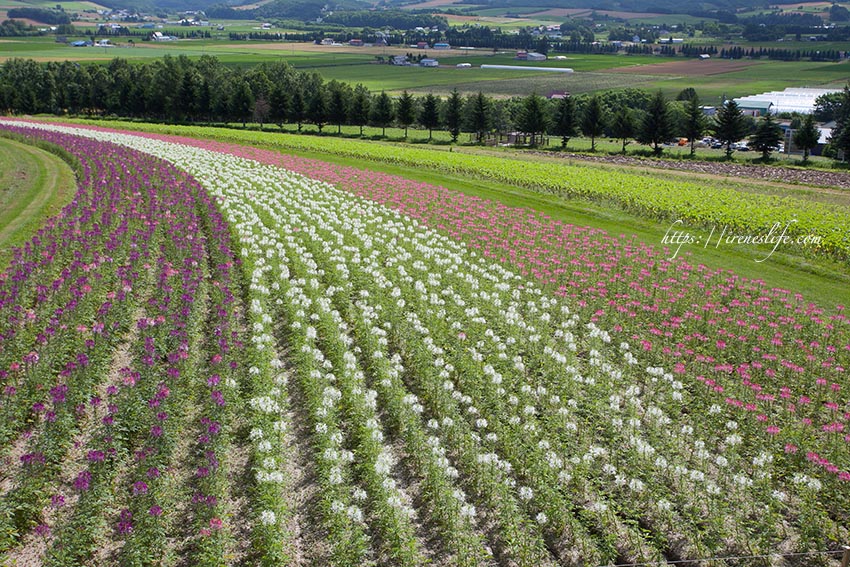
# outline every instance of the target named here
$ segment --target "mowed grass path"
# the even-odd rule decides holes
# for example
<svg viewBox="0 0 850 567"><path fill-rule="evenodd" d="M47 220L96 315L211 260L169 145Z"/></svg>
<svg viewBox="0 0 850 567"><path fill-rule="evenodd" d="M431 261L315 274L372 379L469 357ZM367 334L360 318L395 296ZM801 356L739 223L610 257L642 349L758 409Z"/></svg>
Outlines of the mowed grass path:
<svg viewBox="0 0 850 567"><path fill-rule="evenodd" d="M58 157L35 147L0 137L0 268L4 268L8 263L13 247L21 245L35 233L46 218L55 214L72 198L76 186L74 174L70 167Z"/></svg>

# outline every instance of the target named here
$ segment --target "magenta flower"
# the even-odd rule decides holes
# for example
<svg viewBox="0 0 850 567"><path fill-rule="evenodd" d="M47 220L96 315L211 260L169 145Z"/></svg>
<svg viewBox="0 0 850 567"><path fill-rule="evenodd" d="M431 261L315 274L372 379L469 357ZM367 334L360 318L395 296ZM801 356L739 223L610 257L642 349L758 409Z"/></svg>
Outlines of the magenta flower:
<svg viewBox="0 0 850 567"><path fill-rule="evenodd" d="M92 477L91 473L87 469L79 473L75 479L74 483L74 487L77 491L82 492L89 490Z"/></svg>

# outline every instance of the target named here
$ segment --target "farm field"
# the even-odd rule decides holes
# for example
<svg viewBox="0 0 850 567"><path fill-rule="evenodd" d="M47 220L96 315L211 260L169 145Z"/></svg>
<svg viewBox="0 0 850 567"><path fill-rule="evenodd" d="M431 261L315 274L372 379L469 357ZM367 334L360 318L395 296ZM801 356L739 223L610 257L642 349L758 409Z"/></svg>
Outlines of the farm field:
<svg viewBox="0 0 850 567"><path fill-rule="evenodd" d="M565 55L566 59L535 62L535 66L572 68L576 72L568 76L542 72L482 69L478 68L482 64L517 64L512 52L495 54L491 52L453 50L446 52L424 51L427 55L440 57L442 68L428 69L377 64L375 58L420 51L407 48L365 48L320 46L302 43L230 42L219 40L187 40L169 44L137 43L136 47L118 44L115 48L74 48L42 38L1 39L0 61L15 57L46 61L74 60L89 64L103 63L117 57L133 60L148 60L166 55L195 57L214 55L227 65L248 66L264 62L286 61L299 69L315 69L323 78L363 84L374 91L384 90L396 94L404 90L419 93L431 92L444 94L456 87L463 93L483 92L491 96L506 97L529 94L533 89L544 96L555 89L579 93L633 86L649 89L662 89L670 98L689 85L696 88L705 103L718 103L723 96L736 97L792 86L842 87L846 81L850 63L751 61L723 61L669 60L652 56L606 55ZM458 61L473 64L472 69L456 69Z"/></svg>
<svg viewBox="0 0 850 567"><path fill-rule="evenodd" d="M672 212L691 223L726 222L743 231L792 212L822 237L847 228L846 210L812 200L749 194L749 217L736 212L741 193L721 182L700 186L712 196L699 204L688 181L622 169L524 164L525 184L491 157L341 140L227 131L156 127L149 133L4 120L1 127L62 146L79 158L83 171L75 204L47 223L38 240L20 250L0 281L2 457L8 471L0 484L0 548L8 561L43 561L44 565L167 564L585 565L808 552L807 564L833 565L847 537L850 473L846 370L850 341L844 261L835 280L776 262L754 263L764 250L690 249L675 257L659 242ZM816 250L786 252L825 268L847 243L839 236ZM825 288L816 304L799 284L807 278ZM416 167L444 185L399 175ZM677 199L692 199L687 208L671 209Z"/></svg>

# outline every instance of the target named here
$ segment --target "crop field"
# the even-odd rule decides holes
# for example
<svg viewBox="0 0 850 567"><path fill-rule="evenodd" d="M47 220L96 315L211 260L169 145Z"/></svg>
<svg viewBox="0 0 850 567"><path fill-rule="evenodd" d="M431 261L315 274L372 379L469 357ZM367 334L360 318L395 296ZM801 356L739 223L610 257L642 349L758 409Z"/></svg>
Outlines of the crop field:
<svg viewBox="0 0 850 567"><path fill-rule="evenodd" d="M796 293L689 260L653 244L404 177L216 139L148 133L3 120L0 127L63 147L79 160L81 171L76 199L17 252L0 279L0 463L0 556L6 561L56 565L587 565L805 552L806 565L833 565L848 537L850 486L847 379L850 325L840 292L829 305L815 305ZM494 158L312 138L339 154L370 154L372 159L524 184L530 203L538 193L616 201L645 215L693 212L686 222L718 221L742 230L793 214L825 242L814 255L846 255L847 212L816 203L748 196L748 215L734 193L683 182L661 183L621 172L571 167L556 173L545 164L515 172ZM763 565L743 558L728 565Z"/></svg>
<svg viewBox="0 0 850 567"><path fill-rule="evenodd" d="M474 94L480 91L493 96L507 97L516 96L525 96L533 92L545 96L554 91L565 91L575 94L619 88L654 86L662 77L638 74L623 74L592 72L583 72L571 74L543 73L533 74L515 71L497 81L491 80L475 80L477 72L468 70L462 77L455 76L453 81L449 81L442 85L429 85L423 88L412 88L412 92L429 92L445 95L455 88L462 94Z"/></svg>
<svg viewBox="0 0 850 567"><path fill-rule="evenodd" d="M402 91L446 93L456 86L464 93L482 92L492 96L524 96L534 91L545 95L554 90L566 90L577 93L632 86L662 90L672 98L685 87L694 86L705 103L719 102L722 96L737 97L792 86L842 87L850 74L850 63L751 61L722 61L670 60L654 56L608 55L565 55L566 59L535 62L533 66L568 67L576 72L568 77L543 72L478 69L481 64L522 64L514 59L514 52L493 53L485 50L454 50L442 52L426 50L421 54L440 58L441 68L400 67L376 63L376 58L420 51L402 47L382 48L334 47L300 43L272 42L230 42L223 40L185 40L167 44L137 43L135 47L117 40L114 48L75 48L43 38L1 39L0 60L16 57L47 61L71 60L92 64L100 63L119 57L131 60L183 55L196 58L205 55L214 55L227 65L248 66L264 62L285 61L300 69L314 69L325 78L363 84L374 91L384 90L396 94ZM455 69L457 62L471 62L473 69Z"/></svg>

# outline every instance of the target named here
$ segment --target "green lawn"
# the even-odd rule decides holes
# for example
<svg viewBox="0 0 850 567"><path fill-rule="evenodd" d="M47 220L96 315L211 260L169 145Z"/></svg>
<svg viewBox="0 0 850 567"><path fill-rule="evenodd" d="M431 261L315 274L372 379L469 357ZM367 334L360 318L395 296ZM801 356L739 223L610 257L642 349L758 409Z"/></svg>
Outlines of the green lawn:
<svg viewBox="0 0 850 567"><path fill-rule="evenodd" d="M10 248L21 245L33 235L48 217L57 214L73 195L76 187L73 171L59 158L38 148L0 137L0 268L4 268L10 257Z"/></svg>

